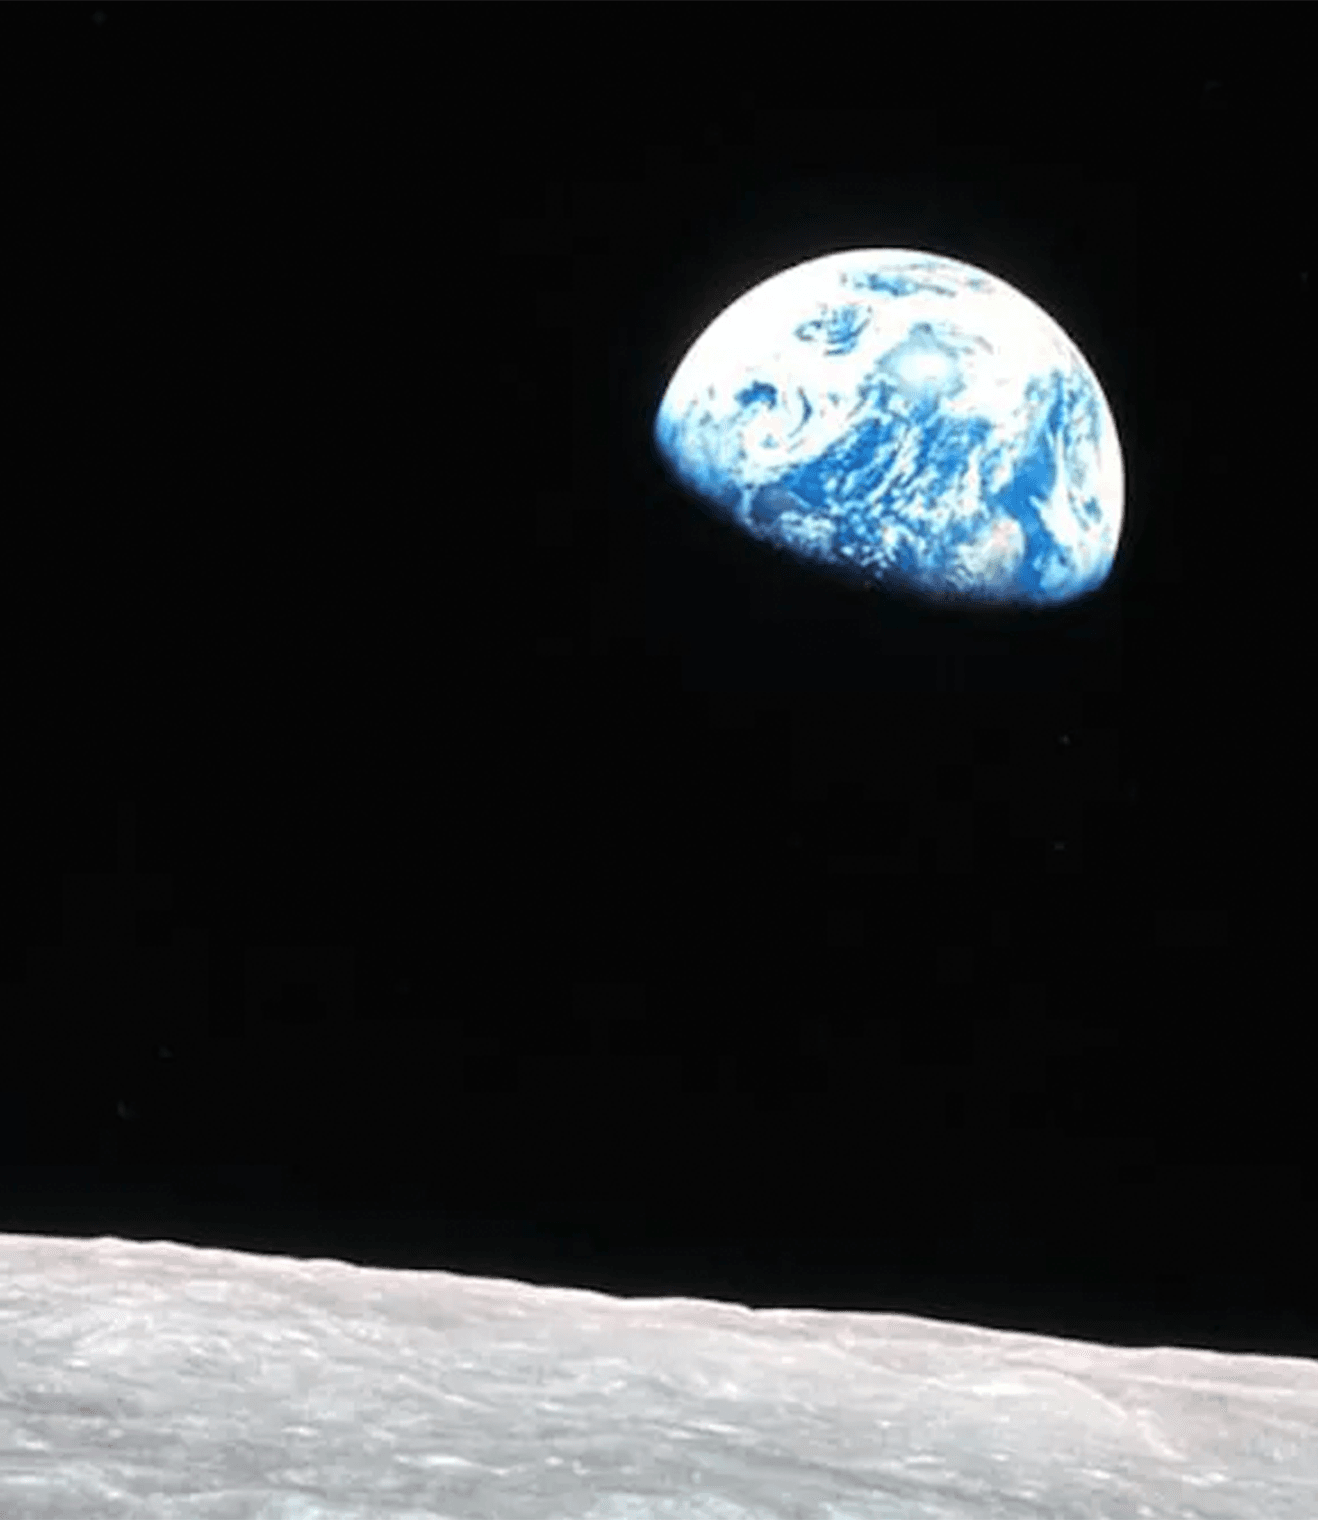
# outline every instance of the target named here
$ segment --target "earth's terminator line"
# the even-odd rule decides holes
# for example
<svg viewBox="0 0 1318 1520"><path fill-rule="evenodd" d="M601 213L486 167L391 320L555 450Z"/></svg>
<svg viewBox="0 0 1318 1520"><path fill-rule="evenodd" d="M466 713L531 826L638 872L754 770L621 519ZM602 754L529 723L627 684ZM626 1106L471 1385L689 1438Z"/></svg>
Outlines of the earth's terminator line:
<svg viewBox="0 0 1318 1520"><path fill-rule="evenodd" d="M1038 607L1069 601L1101 586L1114 564L1124 512L1124 472L1115 423L1099 382L1078 347L1046 312L1000 278L955 259L904 249L862 249L830 254L787 269L757 285L727 307L692 344L665 391L652 431L659 456L685 490L753 535L835 574L912 593L930 602Z"/></svg>

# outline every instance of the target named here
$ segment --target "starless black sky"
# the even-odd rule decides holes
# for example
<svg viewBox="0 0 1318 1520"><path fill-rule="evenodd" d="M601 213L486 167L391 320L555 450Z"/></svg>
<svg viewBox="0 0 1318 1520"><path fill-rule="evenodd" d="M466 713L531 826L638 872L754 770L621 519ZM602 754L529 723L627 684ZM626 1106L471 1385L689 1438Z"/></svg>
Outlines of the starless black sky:
<svg viewBox="0 0 1318 1520"><path fill-rule="evenodd" d="M100 1161L114 1229L130 1228L113 1187L144 1176L200 1230L216 1161L254 1155L282 1174L310 1248L332 1255L332 1220L374 1205L355 1242L448 1221L501 1218L522 1257L575 1251L616 1282L632 1270L686 1285L716 1259L734 1295L774 1261L808 1298L844 1257L856 1276L1035 1280L1137 1273L1122 1291L1169 1314L1215 1198L1238 1210L1235 1240L1302 1212L1314 1175L1298 1107L1295 1031L1279 988L1299 768L1287 524L1302 511L1312 219L1304 188L1314 138L1291 12L1179 8L1159 36L1115 8L724 8L721 31L710 8L127 10L112 5L7 14L13 260L9 751L5 1085L28 1160ZM789 263L860 245L926 247L993 270L1052 312L1085 352L1108 393L1126 454L1127 530L1109 586L1082 606L1027 620L934 617L825 584L714 523L666 482L648 440L655 407L684 349L732 298ZM140 856L174 884L170 908L85 910L82 950L67 917L70 881L116 870L116 804L135 803ZM1263 1269L1240 1247L1202 1290L1210 1305ZM147 968L166 949L184 995ZM209 970L181 969L204 935Z"/></svg>

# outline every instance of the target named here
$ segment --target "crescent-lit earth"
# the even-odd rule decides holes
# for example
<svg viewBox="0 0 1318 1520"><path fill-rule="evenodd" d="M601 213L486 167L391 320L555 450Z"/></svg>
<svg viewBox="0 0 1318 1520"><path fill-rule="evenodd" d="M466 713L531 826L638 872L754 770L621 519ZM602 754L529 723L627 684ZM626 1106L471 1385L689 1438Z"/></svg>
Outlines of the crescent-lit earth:
<svg viewBox="0 0 1318 1520"><path fill-rule="evenodd" d="M820 257L773 275L734 301L696 339L672 376L654 421L653 441L666 468L685 491L750 534L828 572L939 603L1025 607L1065 603L1102 587L1114 565L1124 513L1124 471L1116 427L1103 389L1077 346L1046 312L997 276L948 257L903 249L860 249Z"/></svg>

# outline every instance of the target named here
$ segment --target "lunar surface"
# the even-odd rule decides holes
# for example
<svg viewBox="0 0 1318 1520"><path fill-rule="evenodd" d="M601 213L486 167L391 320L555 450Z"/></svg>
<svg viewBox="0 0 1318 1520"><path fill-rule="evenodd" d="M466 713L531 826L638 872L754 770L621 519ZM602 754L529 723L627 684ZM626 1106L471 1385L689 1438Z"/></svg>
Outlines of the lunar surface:
<svg viewBox="0 0 1318 1520"><path fill-rule="evenodd" d="M0 1235L0 1515L13 1520L197 1517L201 1520L844 1520L1311 1520L1318 1511L1318 1362L1165 1348L1121 1349L879 1313L761 1310L687 1299L638 1300L438 1272L367 1269L331 1260L268 1257L158 1243Z"/></svg>
<svg viewBox="0 0 1318 1520"><path fill-rule="evenodd" d="M903 249L861 249L827 255L783 271L745 293L716 317L687 352L666 389L653 428L655 447L673 477L692 495L751 535L824 570L931 602L1033 608L1067 602L1102 585L1114 564L1124 511L1124 474L1116 427L1101 386L1085 358L1057 322L1026 296L990 273L945 256Z"/></svg>

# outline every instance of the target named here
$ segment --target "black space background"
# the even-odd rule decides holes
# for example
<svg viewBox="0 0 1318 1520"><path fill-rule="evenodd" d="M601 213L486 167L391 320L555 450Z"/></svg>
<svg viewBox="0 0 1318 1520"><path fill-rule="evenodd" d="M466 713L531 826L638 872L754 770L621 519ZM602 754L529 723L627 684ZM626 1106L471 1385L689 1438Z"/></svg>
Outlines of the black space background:
<svg viewBox="0 0 1318 1520"><path fill-rule="evenodd" d="M1310 932L1310 607L1313 101L1298 7L116 7L9 8L4 15L4 659L0 844L0 1231L149 1238L760 1304L891 1309L1100 1338L1316 1353ZM732 297L792 262L861 245L931 248L994 271L1052 312L1087 354L1109 397L1126 452L1126 531L1110 584L1083 606L1024 621L939 617L825 584L717 525L667 485L648 444L651 417L684 349Z"/></svg>

